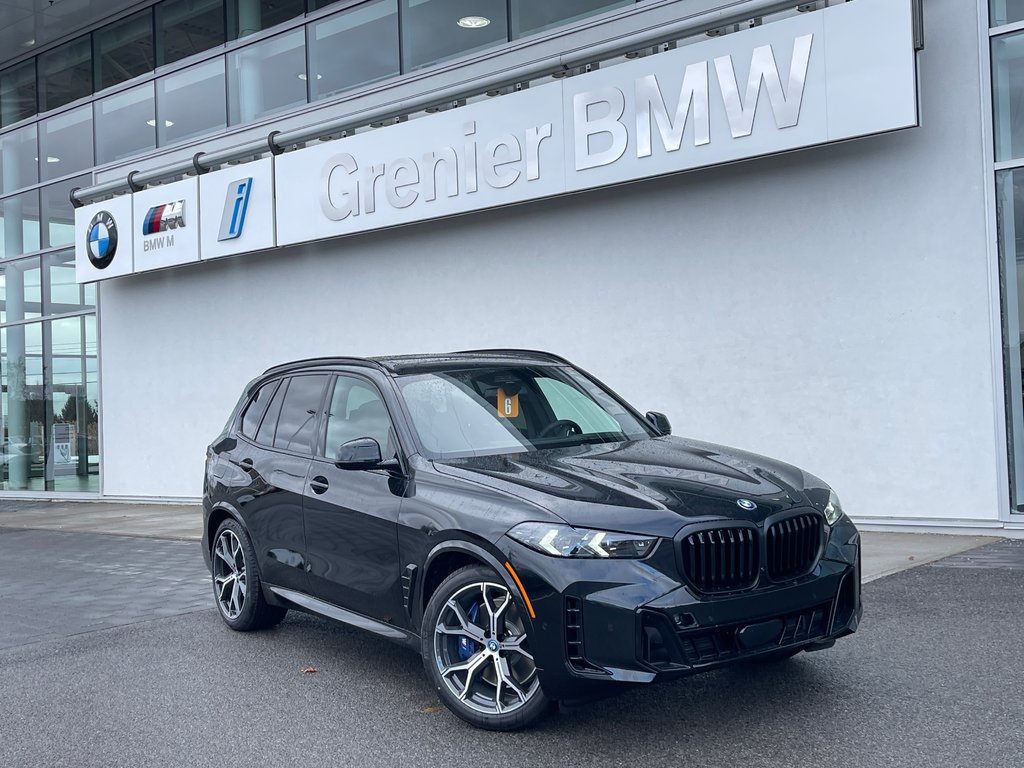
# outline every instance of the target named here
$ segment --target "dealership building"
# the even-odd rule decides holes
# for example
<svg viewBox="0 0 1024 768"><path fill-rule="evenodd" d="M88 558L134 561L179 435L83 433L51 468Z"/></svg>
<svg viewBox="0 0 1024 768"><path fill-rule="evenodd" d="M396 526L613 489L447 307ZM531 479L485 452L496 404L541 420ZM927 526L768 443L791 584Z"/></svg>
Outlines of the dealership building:
<svg viewBox="0 0 1024 768"><path fill-rule="evenodd" d="M1024 405L1021 349L1024 276L1024 0L732 0L55 0L0 0L0 507L21 498L195 501L201 496L204 455L249 380L281 361L324 355L363 356L505 347L554 351L593 373L640 409L666 412L677 434L748 449L796 464L831 483L858 524L909 529L1024 535Z"/></svg>

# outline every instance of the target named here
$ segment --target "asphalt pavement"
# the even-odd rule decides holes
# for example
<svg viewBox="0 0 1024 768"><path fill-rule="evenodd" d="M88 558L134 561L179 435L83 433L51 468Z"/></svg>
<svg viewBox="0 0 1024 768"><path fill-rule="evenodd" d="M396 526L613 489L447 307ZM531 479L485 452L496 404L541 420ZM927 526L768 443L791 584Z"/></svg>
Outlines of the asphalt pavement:
<svg viewBox="0 0 1024 768"><path fill-rule="evenodd" d="M1024 542L1002 541L872 582L864 586L865 615L861 630L830 649L769 666L745 666L637 689L551 717L530 731L511 734L486 733L467 727L440 706L414 653L365 633L294 612L274 631L234 634L221 623L213 604L197 544L85 533L0 529L0 765L20 767L267 766L576 766L970 766L974 768L1020 768L1024 763L1024 599Z"/></svg>

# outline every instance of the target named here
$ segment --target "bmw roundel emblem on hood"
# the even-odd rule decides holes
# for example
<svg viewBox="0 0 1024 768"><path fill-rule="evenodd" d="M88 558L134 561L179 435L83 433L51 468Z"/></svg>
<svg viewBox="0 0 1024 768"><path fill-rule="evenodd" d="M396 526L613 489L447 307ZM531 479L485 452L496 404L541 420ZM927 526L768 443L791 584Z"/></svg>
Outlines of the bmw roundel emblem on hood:
<svg viewBox="0 0 1024 768"><path fill-rule="evenodd" d="M741 508L748 511L752 511L756 509L757 505L753 502L747 499L737 499L736 504Z"/></svg>

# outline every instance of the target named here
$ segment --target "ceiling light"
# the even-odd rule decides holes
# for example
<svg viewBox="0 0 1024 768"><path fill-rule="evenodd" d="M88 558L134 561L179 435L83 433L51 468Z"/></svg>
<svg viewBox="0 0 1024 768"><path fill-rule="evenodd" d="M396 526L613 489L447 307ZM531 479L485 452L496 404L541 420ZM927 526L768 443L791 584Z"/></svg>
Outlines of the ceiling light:
<svg viewBox="0 0 1024 768"><path fill-rule="evenodd" d="M47 163L55 163L60 162L60 158L53 156L47 156Z"/></svg>
<svg viewBox="0 0 1024 768"><path fill-rule="evenodd" d="M151 127L156 127L156 119L151 119L146 121L146 124ZM174 124L174 122L169 120L164 120L164 127L172 127Z"/></svg>
<svg viewBox="0 0 1024 768"><path fill-rule="evenodd" d="M307 81L308 78L306 73L301 73L296 77L303 81ZM316 80L321 80L323 75L318 73L316 76Z"/></svg>
<svg viewBox="0 0 1024 768"><path fill-rule="evenodd" d="M482 28L490 24L490 19L482 16L466 16L459 19L457 23L459 27L470 29Z"/></svg>

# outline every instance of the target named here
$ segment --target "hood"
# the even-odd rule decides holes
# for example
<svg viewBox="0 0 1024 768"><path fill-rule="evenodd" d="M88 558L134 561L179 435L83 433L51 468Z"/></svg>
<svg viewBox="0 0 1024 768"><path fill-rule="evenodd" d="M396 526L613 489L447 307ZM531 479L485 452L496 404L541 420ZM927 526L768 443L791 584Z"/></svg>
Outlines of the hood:
<svg viewBox="0 0 1024 768"><path fill-rule="evenodd" d="M797 507L823 507L828 499L829 487L819 479L789 464L735 449L676 437L663 437L643 440L534 451L526 453L452 459L434 462L435 468L442 473L469 479L540 505L573 526L671 537L686 523L723 519L761 522L773 514ZM756 504L752 511L737 505L741 498Z"/></svg>

